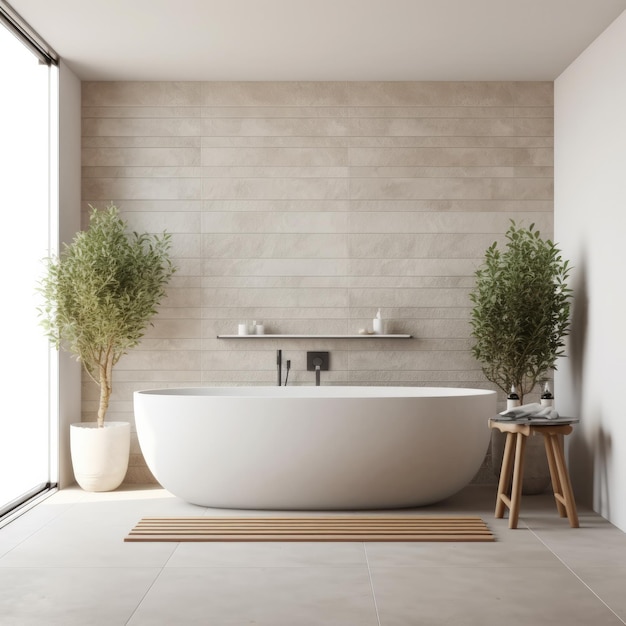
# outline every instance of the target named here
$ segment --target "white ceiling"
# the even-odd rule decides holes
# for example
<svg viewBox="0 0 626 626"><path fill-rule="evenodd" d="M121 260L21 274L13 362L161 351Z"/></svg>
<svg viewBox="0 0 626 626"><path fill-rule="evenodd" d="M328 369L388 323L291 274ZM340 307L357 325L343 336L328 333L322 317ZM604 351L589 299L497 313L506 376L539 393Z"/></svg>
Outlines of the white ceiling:
<svg viewBox="0 0 626 626"><path fill-rule="evenodd" d="M430 80L554 80L626 7L626 0L9 0L9 2L83 80Z"/></svg>

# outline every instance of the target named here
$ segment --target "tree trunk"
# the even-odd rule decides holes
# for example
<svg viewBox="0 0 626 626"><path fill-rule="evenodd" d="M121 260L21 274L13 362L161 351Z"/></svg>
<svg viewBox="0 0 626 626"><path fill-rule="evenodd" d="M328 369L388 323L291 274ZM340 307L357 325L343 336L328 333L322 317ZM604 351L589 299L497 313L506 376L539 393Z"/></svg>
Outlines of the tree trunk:
<svg viewBox="0 0 626 626"><path fill-rule="evenodd" d="M112 392L112 364L111 359L107 359L107 363L104 365L100 364L100 374L99 378L100 390L100 399L97 417L97 423L99 428L104 427L104 420L108 409L110 397Z"/></svg>
<svg viewBox="0 0 626 626"><path fill-rule="evenodd" d="M102 428L104 425L104 421L105 417L108 407L111 393L111 389L110 385L101 383L100 388L100 399L97 417L98 428Z"/></svg>

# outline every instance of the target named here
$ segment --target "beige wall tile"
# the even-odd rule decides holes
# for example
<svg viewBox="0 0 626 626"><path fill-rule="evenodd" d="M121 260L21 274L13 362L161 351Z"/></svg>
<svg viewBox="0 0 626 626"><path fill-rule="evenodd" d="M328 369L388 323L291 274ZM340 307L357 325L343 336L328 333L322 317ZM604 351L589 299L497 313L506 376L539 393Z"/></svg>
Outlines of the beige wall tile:
<svg viewBox="0 0 626 626"><path fill-rule="evenodd" d="M205 256L240 259L240 258L261 259L269 258L288 259L307 259L330 258L344 259L348 257L348 244L346 235L286 233L282 234L262 234L250 233L248 234L214 234L202 236L202 248Z"/></svg>
<svg viewBox="0 0 626 626"><path fill-rule="evenodd" d="M316 257L312 258L233 258L223 259L217 258L205 258L203 264L205 276L291 276L299 277L320 276L347 276L349 263L347 258L332 258L328 259Z"/></svg>
<svg viewBox="0 0 626 626"><path fill-rule="evenodd" d="M349 146L359 148L375 147L386 148L464 148L469 147L492 148L553 148L553 137L508 135L502 136L457 136L449 135L427 136L382 136L350 136L349 141ZM334 141L345 141L341 138L333 138Z"/></svg>
<svg viewBox="0 0 626 626"><path fill-rule="evenodd" d="M354 136L366 137L375 136L402 137L463 136L468 137L491 136L517 136L526 137L535 135L544 136L553 132L553 118L497 118L493 119L483 118L391 118L387 119L373 118L354 118L350 120L349 133Z"/></svg>
<svg viewBox="0 0 626 626"><path fill-rule="evenodd" d="M322 166L297 166L293 167L285 166L273 166L215 166L203 167L201 175L205 178L287 178L291 179L300 178L348 178L350 170L347 166L340 166L336 167L330 166L326 167Z"/></svg>
<svg viewBox="0 0 626 626"><path fill-rule="evenodd" d="M81 142L82 148L164 148L168 147L175 148L201 148L201 138L197 136L170 136L166 137L160 136L145 137L139 136L83 136Z"/></svg>
<svg viewBox="0 0 626 626"><path fill-rule="evenodd" d="M441 213L446 212L488 212L493 214L513 212L544 212L552 214L553 199L540 200L484 199L479 200L467 199L400 199L389 200L371 199L353 200L349 203L353 212L363 211L367 212L402 211L414 212L425 211L429 212L434 211Z"/></svg>
<svg viewBox="0 0 626 626"><path fill-rule="evenodd" d="M553 106L553 82L520 83L510 82L390 82L383 83L373 82L349 83L350 103L356 106L474 106L486 107L517 106Z"/></svg>
<svg viewBox="0 0 626 626"><path fill-rule="evenodd" d="M219 118L203 118L202 135L206 137L218 136L273 137L287 136L292 137L322 137L343 136L351 134L352 125L344 118Z"/></svg>
<svg viewBox="0 0 626 626"><path fill-rule="evenodd" d="M156 214L146 211L134 212L124 216L131 230L142 231L161 234L164 230L171 234L183 234L192 235L200 233L201 212L160 212Z"/></svg>
<svg viewBox="0 0 626 626"><path fill-rule="evenodd" d="M200 166L201 153L198 148L188 147L126 147L108 148L104 147L93 148L82 147L82 160L83 166L114 166L119 167L160 166Z"/></svg>
<svg viewBox="0 0 626 626"><path fill-rule="evenodd" d="M167 296L163 303L168 309L182 308L188 311L200 305L201 295L201 289L195 288L180 288L170 287L167 291ZM162 306L159 314L165 317Z"/></svg>
<svg viewBox="0 0 626 626"><path fill-rule="evenodd" d="M195 82L113 82L82 82L82 106L114 107L119 106L140 106L144 105L150 107L173 106L197 106L202 104L201 99L202 84Z"/></svg>
<svg viewBox="0 0 626 626"><path fill-rule="evenodd" d="M226 106L243 106L247 107L270 106L342 106L347 105L348 83L342 82L213 82L202 84L203 99L202 103L205 107Z"/></svg>
<svg viewBox="0 0 626 626"><path fill-rule="evenodd" d="M220 212L215 211L202 214L202 233L268 233L298 233L302 234L321 233L348 233L348 226L349 214L345 212L279 212Z"/></svg>
<svg viewBox="0 0 626 626"><path fill-rule="evenodd" d="M182 106L101 106L83 106L82 111L82 118L122 118L126 117L137 118L162 118L201 117L203 111L202 107Z"/></svg>
<svg viewBox="0 0 626 626"><path fill-rule="evenodd" d="M178 371L195 370L200 368L201 356L199 347L196 343L195 350L143 350L140 346L121 358L117 366L121 377L123 372L127 372L135 370L159 370Z"/></svg>
<svg viewBox="0 0 626 626"><path fill-rule="evenodd" d="M276 304L266 307L221 307L215 306L207 307L203 312L203 319L217 321L226 320L231 330L239 321L259 319L270 325L282 328L283 321L293 320L326 319L333 319L347 320L347 310L343 308L333 308L323 307L323 303L319 303L312 307L293 309L289 309ZM229 343L228 349L236 349L237 343ZM271 341L267 337L264 342ZM227 334L233 334L229 330Z"/></svg>
<svg viewBox="0 0 626 626"><path fill-rule="evenodd" d="M202 320L198 317L181 316L172 318L161 318L155 322L154 328L143 337L138 349L150 358L158 353L175 352L182 354L202 349L199 343L202 331ZM129 352L128 357L132 356L133 353ZM196 367L192 365L191 370Z"/></svg>
<svg viewBox="0 0 626 626"><path fill-rule="evenodd" d="M274 106L256 106L252 105L246 106L204 106L202 109L202 116L209 118L261 118L265 119L276 118L333 118L350 117L351 113L351 107L331 106L286 106L282 105Z"/></svg>
<svg viewBox="0 0 626 626"><path fill-rule="evenodd" d="M474 199L496 200L512 198L536 200L548 200L553 198L553 180L542 178L485 178L481 179L453 178L426 178L422 179L408 178L352 178L350 188L351 198L356 199L370 198L375 199L461 199L465 198Z"/></svg>
<svg viewBox="0 0 626 626"><path fill-rule="evenodd" d="M361 258L368 259L377 258L386 259L395 258L399 259L410 258L432 258L449 259L461 258L468 259L481 257L485 250L496 240L503 242L504 236L495 237L491 234L470 234L460 233L424 234L387 233L383 234L349 234L349 258Z"/></svg>
<svg viewBox="0 0 626 626"><path fill-rule="evenodd" d="M250 276L206 276L202 278L202 284L204 288L235 288L239 289L258 288L289 288L306 289L335 288L339 287L347 288L353 284L353 279L347 276L264 276L260 275Z"/></svg>
<svg viewBox="0 0 626 626"><path fill-rule="evenodd" d="M552 117L552 106L504 106L500 107L495 106L401 106L378 107L374 106L354 106L349 108L348 117L392 118L396 117L405 118L421 117L428 118L460 118L465 117L474 118L513 117L517 118L528 117Z"/></svg>
<svg viewBox="0 0 626 626"><path fill-rule="evenodd" d="M187 199L164 199L160 198L150 199L133 199L125 198L117 202L119 203L123 202L123 208L124 218L127 219L129 213L136 212L147 212L153 214L161 212L187 212L202 211L203 204L201 200ZM85 200L82 205L83 214L86 214L88 210L88 201ZM98 206L104 206L107 202L99 198L95 204Z"/></svg>
<svg viewBox="0 0 626 626"><path fill-rule="evenodd" d="M440 288L436 289L350 289L350 305L357 307L372 307L375 311L378 307L382 308L384 318L388 320L385 309L389 307L408 307L412 306L433 307L466 307L469 303L468 295L469 289L449 289Z"/></svg>
<svg viewBox="0 0 626 626"><path fill-rule="evenodd" d="M490 388L471 354L469 294L485 250L495 240L502 241L510 219L525 224L535 223L546 236L552 235L553 169L552 83L240 83L83 83L83 210L115 201L133 229L172 233L173 257L178 268L160 309L139 347L124 357L116 370L111 416L132 420L132 392L137 389L167 386L275 385L275 349L292 361L291 384L313 385L313 374L306 371L306 350L330 350L331 370L322 376L324 384L465 386ZM236 334L238 321L263 320L267 333L353 333L368 326L380 306L388 331L414 334L411 341L300 339L221 340L218 334ZM152 481L135 440L127 481ZM86 380L83 389L83 418L95 419L97 388Z"/></svg>
<svg viewBox="0 0 626 626"><path fill-rule="evenodd" d="M91 178L101 179L104 178L116 178L120 179L129 178L149 178L153 179L160 178L174 179L178 180L183 179L195 179L201 176L201 168L197 167L157 166L133 166L129 167L121 166L120 167L110 166L88 167L82 167L82 176L83 180Z"/></svg>
<svg viewBox="0 0 626 626"><path fill-rule="evenodd" d="M193 118L84 118L82 124L82 133L84 137L108 135L113 136L159 137L178 136L191 136L196 137L200 135L202 130L202 120Z"/></svg>
<svg viewBox="0 0 626 626"><path fill-rule="evenodd" d="M228 166L247 167L256 167L260 166L269 167L319 167L338 166L347 167L350 162L348 155L348 148L316 147L221 147L207 147L202 147L202 162L203 166L224 167Z"/></svg>
<svg viewBox="0 0 626 626"><path fill-rule="evenodd" d="M286 308L314 307L323 302L325 307L345 307L348 303L348 289L325 289L321 290L309 289L274 289L270 288L262 289L202 289L202 301L204 306L241 307L267 307L277 303Z"/></svg>
<svg viewBox="0 0 626 626"><path fill-rule="evenodd" d="M446 234L462 232L500 235L507 230L510 225L510 219L521 225L529 225L533 222L537 228L547 235L552 231L552 214L547 212L539 213L512 212L508 213L466 212L460 213L420 212L414 213L405 211L391 212L384 213L366 212L351 212L349 216L350 232L362 234L367 233L413 233L418 234L431 233Z"/></svg>
<svg viewBox="0 0 626 626"><path fill-rule="evenodd" d="M124 199L156 200L161 199L199 199L201 195L201 181L193 178L84 178L82 184L82 200L94 203L99 200L101 205L116 198L121 205Z"/></svg>
<svg viewBox="0 0 626 626"><path fill-rule="evenodd" d="M356 178L509 178L513 177L538 178L553 178L553 168L537 166L502 167L488 166L471 166L459 167L437 166L433 167L413 166L371 166L351 167L351 175Z"/></svg>
<svg viewBox="0 0 626 626"><path fill-rule="evenodd" d="M229 199L204 200L202 204L204 212L215 211L222 211L235 212L240 211L249 212L313 212L317 213L327 211L344 212L350 210L352 203L347 199L239 199L235 200Z"/></svg>
<svg viewBox="0 0 626 626"><path fill-rule="evenodd" d="M349 148L354 140L348 136L333 135L329 136L316 135L312 136L282 135L274 136L270 135L238 136L232 135L230 136L205 136L201 138L201 147L206 148L286 148L317 148L321 149L328 148L334 149Z"/></svg>
<svg viewBox="0 0 626 626"><path fill-rule="evenodd" d="M172 249L172 254L175 264L178 259L197 259L201 257L201 248L202 242L201 235L197 234L186 234L172 233L171 241Z"/></svg>
<svg viewBox="0 0 626 626"><path fill-rule="evenodd" d="M551 148L504 147L418 147L399 147L355 147L350 150L350 161L353 166L440 166L452 167L457 166L471 167L484 166L553 166L553 152Z"/></svg>
<svg viewBox="0 0 626 626"><path fill-rule="evenodd" d="M300 199L340 200L349 198L349 179L324 178L210 178L202 180L202 197L206 199L236 199L250 200L261 199L276 200L285 199L289 200Z"/></svg>
<svg viewBox="0 0 626 626"><path fill-rule="evenodd" d="M468 273L468 275L460 276L451 275L449 276L419 276L403 275L381 276L350 276L345 280L351 288L363 288L367 289L386 288L391 288L395 289L404 288L418 289L433 288L437 289L442 288L464 288L471 289L474 284L474 277Z"/></svg>

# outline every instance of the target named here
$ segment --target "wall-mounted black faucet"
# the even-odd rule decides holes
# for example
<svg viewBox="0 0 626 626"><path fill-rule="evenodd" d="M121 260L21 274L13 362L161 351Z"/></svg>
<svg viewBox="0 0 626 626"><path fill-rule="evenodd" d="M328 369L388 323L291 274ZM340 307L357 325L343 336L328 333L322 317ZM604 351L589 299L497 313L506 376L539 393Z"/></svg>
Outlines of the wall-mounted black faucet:
<svg viewBox="0 0 626 626"><path fill-rule="evenodd" d="M278 349L280 350L277 350L277 386L281 386L282 384L282 350Z"/></svg>
<svg viewBox="0 0 626 626"><path fill-rule="evenodd" d="M315 371L315 376L316 386L320 386L320 372L329 370L329 352L307 352L307 371Z"/></svg>
<svg viewBox="0 0 626 626"><path fill-rule="evenodd" d="M314 359L315 371L315 382L316 386L320 386L321 373L321 364L322 360L319 357Z"/></svg>

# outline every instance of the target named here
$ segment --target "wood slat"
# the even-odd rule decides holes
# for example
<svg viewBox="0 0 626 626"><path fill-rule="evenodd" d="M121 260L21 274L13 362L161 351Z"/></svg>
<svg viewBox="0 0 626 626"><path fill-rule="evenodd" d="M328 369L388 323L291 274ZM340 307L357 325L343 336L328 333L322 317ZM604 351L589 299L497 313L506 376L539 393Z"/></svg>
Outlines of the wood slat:
<svg viewBox="0 0 626 626"><path fill-rule="evenodd" d="M141 519L124 540L128 542L203 541L384 541L493 541L494 537L480 517L382 516L247 517L154 517Z"/></svg>

